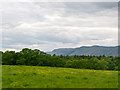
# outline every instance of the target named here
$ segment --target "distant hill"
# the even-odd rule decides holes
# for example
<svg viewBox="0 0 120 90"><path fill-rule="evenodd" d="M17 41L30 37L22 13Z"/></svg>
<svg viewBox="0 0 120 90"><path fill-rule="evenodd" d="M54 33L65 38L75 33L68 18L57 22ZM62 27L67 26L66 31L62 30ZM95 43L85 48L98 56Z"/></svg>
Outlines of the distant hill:
<svg viewBox="0 0 120 90"><path fill-rule="evenodd" d="M46 52L49 54L54 55L52 54L61 55L93 55L98 56L102 55L109 56L118 56L118 47L120 46L81 46L83 47L73 48L64 48L56 49L51 52Z"/></svg>

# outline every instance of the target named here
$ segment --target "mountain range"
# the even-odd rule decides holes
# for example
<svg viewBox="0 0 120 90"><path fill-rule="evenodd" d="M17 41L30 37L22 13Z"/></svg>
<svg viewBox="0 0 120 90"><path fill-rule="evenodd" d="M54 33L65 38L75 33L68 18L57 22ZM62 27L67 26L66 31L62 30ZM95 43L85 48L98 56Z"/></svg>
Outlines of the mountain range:
<svg viewBox="0 0 120 90"><path fill-rule="evenodd" d="M91 55L94 56L92 55L98 56L102 55L109 56L118 56L118 50L119 48L117 47L120 47L120 46L100 46L95 45L93 46L84 46L76 48L63 48L55 49L51 52L46 52L49 54L54 55L52 54L61 55Z"/></svg>

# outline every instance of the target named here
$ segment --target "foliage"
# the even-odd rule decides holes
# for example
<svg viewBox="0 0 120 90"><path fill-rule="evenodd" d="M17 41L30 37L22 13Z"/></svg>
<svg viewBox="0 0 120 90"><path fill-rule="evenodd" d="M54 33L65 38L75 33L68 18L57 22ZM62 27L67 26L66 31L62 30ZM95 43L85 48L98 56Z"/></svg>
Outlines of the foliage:
<svg viewBox="0 0 120 90"><path fill-rule="evenodd" d="M64 55L56 56L55 53L52 57L51 55L37 49L31 50L33 49L25 48L23 49L21 49L23 50L19 52L11 51L1 52L2 54L0 57L2 56L2 64L5 65L21 65L38 66L43 66L60 67L76 68L83 69L87 69L104 70L119 70L117 69L118 65L118 59L119 59L118 57L108 56L88 56L90 55L86 56L83 55L79 56L78 55L68 56L69 55L63 56Z"/></svg>

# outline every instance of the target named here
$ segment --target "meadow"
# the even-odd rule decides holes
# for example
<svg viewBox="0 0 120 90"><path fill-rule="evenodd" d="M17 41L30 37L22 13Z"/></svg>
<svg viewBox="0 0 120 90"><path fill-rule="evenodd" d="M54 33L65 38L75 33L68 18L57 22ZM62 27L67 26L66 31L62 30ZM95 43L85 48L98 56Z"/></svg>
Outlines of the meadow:
<svg viewBox="0 0 120 90"><path fill-rule="evenodd" d="M15 65L2 65L2 87L5 88L118 88L118 71L99 70L79 69L67 68L54 67L50 67L44 66L46 67L40 66L33 66Z"/></svg>

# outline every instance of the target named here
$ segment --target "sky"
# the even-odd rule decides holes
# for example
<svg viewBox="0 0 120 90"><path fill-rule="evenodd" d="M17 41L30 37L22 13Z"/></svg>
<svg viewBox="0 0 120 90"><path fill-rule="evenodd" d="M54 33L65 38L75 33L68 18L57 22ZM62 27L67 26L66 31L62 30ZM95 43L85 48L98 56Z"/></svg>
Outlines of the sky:
<svg viewBox="0 0 120 90"><path fill-rule="evenodd" d="M118 3L116 2L11 2L7 3L3 3L2 6L2 48L0 48L0 50L6 51L7 50L13 50L18 51L24 48L39 49L43 51L48 52L53 50L57 48L74 48L84 46L100 45L101 46L117 46L118 44Z"/></svg>

